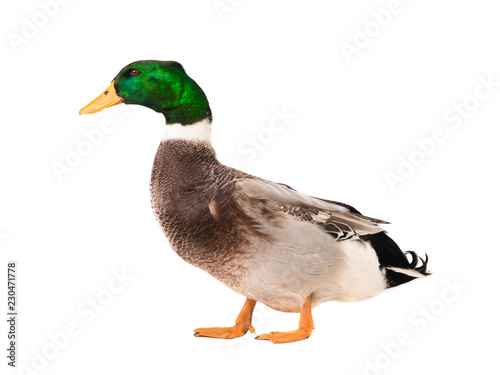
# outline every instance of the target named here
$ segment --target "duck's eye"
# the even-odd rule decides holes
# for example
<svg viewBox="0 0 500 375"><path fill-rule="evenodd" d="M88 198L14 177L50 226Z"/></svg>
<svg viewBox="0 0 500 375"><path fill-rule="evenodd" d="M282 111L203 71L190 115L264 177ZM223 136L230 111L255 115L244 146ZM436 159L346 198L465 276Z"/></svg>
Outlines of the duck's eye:
<svg viewBox="0 0 500 375"><path fill-rule="evenodd" d="M139 75L140 72L136 69L131 69L129 72L130 76L135 76Z"/></svg>

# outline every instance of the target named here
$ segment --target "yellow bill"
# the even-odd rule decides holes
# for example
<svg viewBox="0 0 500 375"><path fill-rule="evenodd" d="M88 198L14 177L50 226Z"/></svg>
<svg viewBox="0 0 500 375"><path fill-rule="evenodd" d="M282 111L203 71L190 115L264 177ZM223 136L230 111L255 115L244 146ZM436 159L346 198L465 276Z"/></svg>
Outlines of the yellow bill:
<svg viewBox="0 0 500 375"><path fill-rule="evenodd" d="M95 99L80 110L78 114L89 114L96 113L106 108L119 104L123 101L123 98L117 95L115 89L114 85L114 81L112 81L109 87L100 95Z"/></svg>

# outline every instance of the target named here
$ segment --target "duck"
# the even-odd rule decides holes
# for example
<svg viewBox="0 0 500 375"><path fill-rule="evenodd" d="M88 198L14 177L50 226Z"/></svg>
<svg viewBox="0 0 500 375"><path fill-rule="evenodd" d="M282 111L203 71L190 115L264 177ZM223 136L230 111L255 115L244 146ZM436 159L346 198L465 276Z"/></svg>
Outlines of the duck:
<svg viewBox="0 0 500 375"><path fill-rule="evenodd" d="M80 110L80 114L91 114L119 104L141 105L162 114L165 119L165 131L153 162L150 185L151 205L155 216L172 249L185 261L205 271L246 299L234 325L226 327L195 328L194 337L232 339L256 332L251 322L253 311L258 301L277 311L300 313L298 328L290 331L263 333L254 338L275 343L289 343L309 338L315 329L311 309L327 301L349 302L362 301L378 295L386 290L429 275L427 253L424 259L412 251L403 252L382 227L389 222L366 216L349 204L313 197L299 192L287 185L266 180L225 165L218 160L211 141L212 114L207 97L202 89L186 72L183 66L175 61L140 60L123 67L104 92Z"/></svg>

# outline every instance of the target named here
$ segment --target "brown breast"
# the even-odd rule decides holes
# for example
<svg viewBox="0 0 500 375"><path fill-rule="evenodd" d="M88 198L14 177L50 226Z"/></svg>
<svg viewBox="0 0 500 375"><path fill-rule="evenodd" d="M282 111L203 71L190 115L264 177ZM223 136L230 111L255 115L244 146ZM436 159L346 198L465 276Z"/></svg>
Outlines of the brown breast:
<svg viewBox="0 0 500 375"><path fill-rule="evenodd" d="M238 283L238 279L245 273L245 260L248 256L243 249L248 240L248 233L238 225L239 219L231 220L231 215L237 215L237 209L232 192L234 179L244 177L242 173L221 164L216 158L215 152L208 143L179 140L168 140L161 143L158 149L153 166L150 186L152 207L155 215L171 245L178 255L186 261L209 272L214 277L233 287Z"/></svg>

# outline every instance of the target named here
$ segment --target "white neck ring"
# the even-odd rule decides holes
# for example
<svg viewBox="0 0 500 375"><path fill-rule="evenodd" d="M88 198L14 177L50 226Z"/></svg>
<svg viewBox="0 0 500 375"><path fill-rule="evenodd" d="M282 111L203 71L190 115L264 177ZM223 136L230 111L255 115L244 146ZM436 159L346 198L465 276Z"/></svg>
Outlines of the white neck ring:
<svg viewBox="0 0 500 375"><path fill-rule="evenodd" d="M211 145L211 122L207 119L205 119L196 123L188 125L174 124L167 124L165 130L163 141L172 139L179 140L204 141Z"/></svg>

